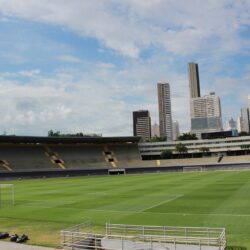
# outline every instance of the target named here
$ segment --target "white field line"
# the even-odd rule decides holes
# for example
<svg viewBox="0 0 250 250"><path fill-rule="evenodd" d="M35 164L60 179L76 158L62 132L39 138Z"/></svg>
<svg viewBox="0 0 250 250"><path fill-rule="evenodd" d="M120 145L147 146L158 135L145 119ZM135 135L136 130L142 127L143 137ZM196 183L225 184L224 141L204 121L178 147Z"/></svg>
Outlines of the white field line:
<svg viewBox="0 0 250 250"><path fill-rule="evenodd" d="M220 216L245 217L250 217L250 214L231 214L207 213L183 213L165 212L167 213L161 212L151 212L143 211L145 212L136 211L132 211L114 210L110 210L92 209L81 209L83 210L92 211L101 212L105 212L122 213L126 213L137 214L141 213L148 214L154 214L169 215L173 215L190 216ZM80 208L79 210L81 210Z"/></svg>
<svg viewBox="0 0 250 250"><path fill-rule="evenodd" d="M45 200L30 200L24 199L26 200L22 200L20 201L34 202L39 202L37 203L42 202L47 203L45 202L50 203L64 203L64 204L69 203L70 204L75 202L77 201L68 201L67 199L66 203L65 201L58 201L60 200L56 201L49 201L49 202Z"/></svg>
<svg viewBox="0 0 250 250"><path fill-rule="evenodd" d="M137 214L143 213L144 214L153 214L170 215L189 216L221 216L240 217L250 217L250 214L233 214L215 213L183 213L165 212L158 212L140 211L132 211L118 210L114 210L96 209L88 209L69 207L57 207L60 209L66 209L91 212L102 212L118 213ZM20 207L30 207L28 206L35 207L49 208L53 208L56 206L52 206L24 205L17 205Z"/></svg>
<svg viewBox="0 0 250 250"><path fill-rule="evenodd" d="M177 195L179 196L175 196L169 199L158 203L154 205L143 209L137 212L146 212L146 211L161 205L167 203L168 203L179 198L185 196L183 195Z"/></svg>

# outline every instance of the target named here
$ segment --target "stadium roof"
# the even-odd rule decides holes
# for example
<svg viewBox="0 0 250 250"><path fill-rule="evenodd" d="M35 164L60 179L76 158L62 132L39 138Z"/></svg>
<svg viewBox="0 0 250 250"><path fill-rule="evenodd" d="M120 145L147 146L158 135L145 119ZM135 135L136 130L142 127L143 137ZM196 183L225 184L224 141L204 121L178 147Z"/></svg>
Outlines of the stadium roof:
<svg viewBox="0 0 250 250"><path fill-rule="evenodd" d="M93 137L53 137L49 137L29 136L0 136L0 143L31 143L36 144L40 143L53 144L64 144L85 143L101 144L106 143L137 143L140 141L141 137L135 137L131 136L123 137L97 137L99 136Z"/></svg>

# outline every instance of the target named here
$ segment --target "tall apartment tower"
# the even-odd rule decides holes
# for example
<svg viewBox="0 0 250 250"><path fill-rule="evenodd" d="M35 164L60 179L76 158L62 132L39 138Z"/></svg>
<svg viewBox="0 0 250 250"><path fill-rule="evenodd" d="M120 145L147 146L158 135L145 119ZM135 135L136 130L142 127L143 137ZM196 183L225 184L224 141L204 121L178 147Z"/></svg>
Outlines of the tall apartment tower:
<svg viewBox="0 0 250 250"><path fill-rule="evenodd" d="M190 94L190 98L195 98L200 97L200 88L199 73L198 64L196 63L190 62L188 65L189 84Z"/></svg>
<svg viewBox="0 0 250 250"><path fill-rule="evenodd" d="M157 85L158 95L159 115L159 120L160 136L162 137L166 137L168 141L171 141L173 139L172 126L172 119L171 104L170 91L170 87L169 83L158 83Z"/></svg>
<svg viewBox="0 0 250 250"><path fill-rule="evenodd" d="M241 112L242 126L242 130L239 132L244 132L249 133L250 131L250 118L249 109L245 107L246 108L241 108Z"/></svg>
<svg viewBox="0 0 250 250"><path fill-rule="evenodd" d="M151 138L151 121L150 112L147 110L140 110L138 111L134 111L133 114L133 132L134 136L141 136L144 141L152 139Z"/></svg>
<svg viewBox="0 0 250 250"><path fill-rule="evenodd" d="M160 135L159 130L159 126L156 122L151 126L152 136L153 137L159 137Z"/></svg>
<svg viewBox="0 0 250 250"><path fill-rule="evenodd" d="M210 94L203 97L191 98L190 105L191 103L191 132L195 134L199 137L200 137L201 133L212 132L223 131L221 113L221 108L220 97L216 96L214 92L211 92Z"/></svg>
<svg viewBox="0 0 250 250"><path fill-rule="evenodd" d="M177 140L180 134L179 128L179 124L178 121L173 121L172 127L173 129L173 140Z"/></svg>
<svg viewBox="0 0 250 250"><path fill-rule="evenodd" d="M232 117L231 119L227 121L226 126L226 130L229 131L237 129L237 123Z"/></svg>

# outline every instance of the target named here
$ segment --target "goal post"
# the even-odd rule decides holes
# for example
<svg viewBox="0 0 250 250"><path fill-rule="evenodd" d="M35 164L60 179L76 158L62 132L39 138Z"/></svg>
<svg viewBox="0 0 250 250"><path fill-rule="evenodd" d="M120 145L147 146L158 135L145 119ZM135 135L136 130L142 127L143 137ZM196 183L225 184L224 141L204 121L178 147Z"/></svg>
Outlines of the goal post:
<svg viewBox="0 0 250 250"><path fill-rule="evenodd" d="M7 206L14 206L15 204L15 189L14 184L0 184L0 208Z"/></svg>

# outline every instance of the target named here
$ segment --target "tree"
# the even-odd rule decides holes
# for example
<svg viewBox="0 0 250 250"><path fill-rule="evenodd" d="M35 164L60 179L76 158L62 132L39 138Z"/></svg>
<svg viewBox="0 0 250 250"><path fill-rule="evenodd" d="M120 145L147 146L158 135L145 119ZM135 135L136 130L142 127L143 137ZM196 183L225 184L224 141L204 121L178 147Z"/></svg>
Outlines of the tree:
<svg viewBox="0 0 250 250"><path fill-rule="evenodd" d="M199 151L203 153L203 155L208 155L208 152L211 150L207 147L202 147L198 149L200 150Z"/></svg>
<svg viewBox="0 0 250 250"><path fill-rule="evenodd" d="M179 144L176 144L175 150L179 155L179 156L184 154L188 152L188 148L184 145L181 143L177 143Z"/></svg>
<svg viewBox="0 0 250 250"><path fill-rule="evenodd" d="M166 141L166 137L161 137L156 136L152 137L149 141L150 142L157 142Z"/></svg>
<svg viewBox="0 0 250 250"><path fill-rule="evenodd" d="M48 136L51 137L61 136L60 135L60 131L58 131L54 132L53 130L49 130L48 132Z"/></svg>
<svg viewBox="0 0 250 250"><path fill-rule="evenodd" d="M65 134L60 132L61 131L56 131L54 132L53 130L49 130L48 132L48 136L51 137L102 137L102 135L100 134L84 134L81 132L73 133L69 133Z"/></svg>
<svg viewBox="0 0 250 250"><path fill-rule="evenodd" d="M249 136L249 133L248 133L244 131L240 132L237 134L240 136Z"/></svg>
<svg viewBox="0 0 250 250"><path fill-rule="evenodd" d="M171 159L173 154L172 150L167 149L163 151L162 150L160 157L163 159Z"/></svg>
<svg viewBox="0 0 250 250"><path fill-rule="evenodd" d="M197 140L198 139L195 134L188 133L184 133L178 137L177 140L181 141L186 140Z"/></svg>

